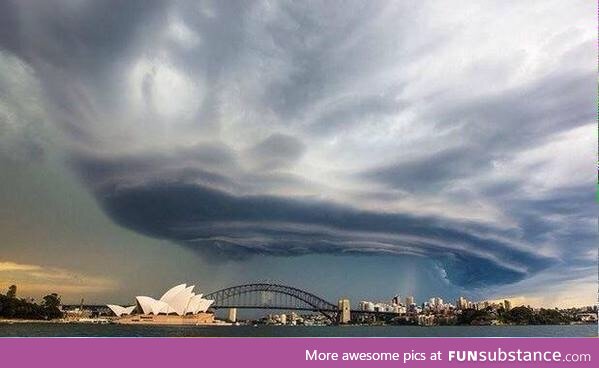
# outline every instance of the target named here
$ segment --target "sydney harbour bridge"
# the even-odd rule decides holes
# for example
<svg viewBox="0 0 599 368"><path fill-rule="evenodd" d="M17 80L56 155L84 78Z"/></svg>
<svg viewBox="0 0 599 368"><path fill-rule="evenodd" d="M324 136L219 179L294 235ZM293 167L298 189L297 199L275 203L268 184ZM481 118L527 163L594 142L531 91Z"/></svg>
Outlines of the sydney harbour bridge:
<svg viewBox="0 0 599 368"><path fill-rule="evenodd" d="M250 309L275 309L319 312L331 320L334 321L338 320L339 307L309 292L293 287L279 284L257 283L230 287L213 292L204 296L205 298L215 300L212 306L213 309L227 308Z"/></svg>
<svg viewBox="0 0 599 368"><path fill-rule="evenodd" d="M254 283L225 288L205 295L205 298L215 300L211 308L216 309L229 309L233 308L242 309L258 309L291 310L316 312L320 313L329 319L333 323L343 322L349 319L354 320L360 315L367 315L383 317L392 317L396 315L388 312L350 311L348 303L346 312L344 318L344 306L341 299L338 304L334 304L320 297L302 289L280 284L264 283Z"/></svg>

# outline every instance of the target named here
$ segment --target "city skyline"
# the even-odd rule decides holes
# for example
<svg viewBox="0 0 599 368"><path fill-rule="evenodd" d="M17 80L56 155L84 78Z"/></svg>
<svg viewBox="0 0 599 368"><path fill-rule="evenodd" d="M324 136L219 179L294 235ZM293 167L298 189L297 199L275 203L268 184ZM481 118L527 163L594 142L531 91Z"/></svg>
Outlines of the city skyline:
<svg viewBox="0 0 599 368"><path fill-rule="evenodd" d="M39 297L48 291L62 294L63 300L124 303L129 295L153 295L180 280L196 280L203 291L270 279L309 290L328 299L374 299L403 290L421 300L432 294L454 301L462 295L472 299L509 299L536 306L594 305L597 297L596 108L596 32L579 21L595 22L595 4L582 1L537 1L507 5L497 0L451 6L440 1L323 2L310 4L293 2L129 1L125 3L56 1L36 4L12 1L0 3L0 289L17 283L20 295Z"/></svg>
<svg viewBox="0 0 599 368"><path fill-rule="evenodd" d="M584 307L594 306L593 304L585 305L570 305L566 306L552 305L531 305L528 299L521 297L507 297L503 298L471 300L461 294L454 301L442 295L431 295L425 296L420 300L412 295L404 295L397 293L392 296L388 295L382 295L371 300L362 298L353 300L349 299L351 303L359 305L363 303L385 304L407 306L411 305L420 306L437 303L462 309L467 308L466 306L471 306L478 309L480 305L485 304L489 305L498 304L504 304L507 302L512 306L529 306L535 308L553 308ZM84 303L86 299L82 298L77 300L70 300L66 305L77 305L76 301ZM20 296L17 292L17 297L36 300L30 295ZM18 285L12 284L7 289L14 287L19 292ZM285 285L278 283L277 285L281 285L287 287L293 287L293 285ZM349 294L339 290L341 296ZM106 304L109 308L116 306L112 304ZM121 310L124 307L116 305L117 309ZM95 302L95 304L101 304L108 301ZM46 291L39 295L50 293ZM233 284L226 287L233 287ZM132 303L122 303L126 305ZM0 294L4 293L0 290ZM144 296L141 298L149 298Z"/></svg>

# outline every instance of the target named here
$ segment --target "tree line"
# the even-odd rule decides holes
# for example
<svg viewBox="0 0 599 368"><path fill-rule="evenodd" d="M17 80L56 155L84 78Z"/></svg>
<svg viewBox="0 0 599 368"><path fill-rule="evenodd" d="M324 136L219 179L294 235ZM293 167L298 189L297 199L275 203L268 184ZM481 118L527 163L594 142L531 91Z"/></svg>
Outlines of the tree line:
<svg viewBox="0 0 599 368"><path fill-rule="evenodd" d="M576 320L566 314L556 309L546 309L542 308L537 310L527 306L520 306L507 310L501 308L497 310L490 308L481 310L469 309L463 310L459 316L457 323L461 325L480 325L489 324L494 320L504 324L527 325L567 324Z"/></svg>
<svg viewBox="0 0 599 368"><path fill-rule="evenodd" d="M28 319L45 320L63 318L63 313L60 308L61 302L60 296L54 292L43 297L41 303L35 303L33 299L17 298L17 285L11 285L8 289L5 295L0 293L0 318L11 319Z"/></svg>

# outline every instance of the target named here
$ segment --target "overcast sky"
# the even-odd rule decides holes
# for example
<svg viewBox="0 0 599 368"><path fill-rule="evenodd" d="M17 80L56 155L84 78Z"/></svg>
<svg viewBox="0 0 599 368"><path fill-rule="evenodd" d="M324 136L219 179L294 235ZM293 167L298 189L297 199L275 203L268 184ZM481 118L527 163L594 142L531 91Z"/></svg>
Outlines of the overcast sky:
<svg viewBox="0 0 599 368"><path fill-rule="evenodd" d="M303 287L333 300L339 297L386 299L397 293L428 297L512 298L536 305L595 304L597 281L597 208L594 200L597 148L596 95L596 5L588 1L288 1L70 1L2 1L0 10L0 289L17 282L21 295L38 296L47 291L59 291L67 301L126 302L136 294L160 295L164 288L179 282L197 283L203 292L237 283L270 280Z"/></svg>

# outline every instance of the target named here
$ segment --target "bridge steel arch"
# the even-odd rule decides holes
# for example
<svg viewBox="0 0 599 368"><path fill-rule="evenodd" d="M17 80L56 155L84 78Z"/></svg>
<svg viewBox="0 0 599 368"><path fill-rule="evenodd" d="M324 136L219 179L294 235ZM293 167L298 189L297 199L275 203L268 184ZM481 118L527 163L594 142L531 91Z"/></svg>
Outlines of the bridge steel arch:
<svg viewBox="0 0 599 368"><path fill-rule="evenodd" d="M259 283L254 283L230 287L213 292L204 296L204 298L215 300L212 306L213 309L226 308L255 309L272 309L295 310L312 311L321 313L333 322L337 322L338 310L337 306L309 292L293 287L279 284Z"/></svg>

